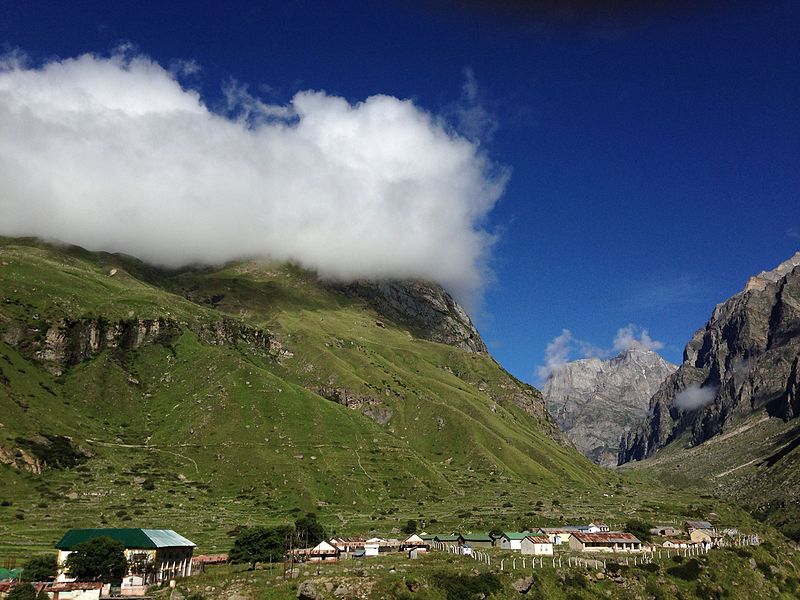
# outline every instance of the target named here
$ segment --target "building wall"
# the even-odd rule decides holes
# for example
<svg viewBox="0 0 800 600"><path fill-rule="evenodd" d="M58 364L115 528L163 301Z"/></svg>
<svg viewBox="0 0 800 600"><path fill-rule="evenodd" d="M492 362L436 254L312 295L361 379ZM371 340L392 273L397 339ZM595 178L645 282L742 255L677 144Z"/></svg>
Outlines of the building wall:
<svg viewBox="0 0 800 600"><path fill-rule="evenodd" d="M543 555L553 555L554 552L552 544L547 544L533 543L526 540L522 540L520 549L522 554Z"/></svg>
<svg viewBox="0 0 800 600"><path fill-rule="evenodd" d="M521 540L513 540L503 537L500 540L500 548L508 550L520 550L521 546Z"/></svg>

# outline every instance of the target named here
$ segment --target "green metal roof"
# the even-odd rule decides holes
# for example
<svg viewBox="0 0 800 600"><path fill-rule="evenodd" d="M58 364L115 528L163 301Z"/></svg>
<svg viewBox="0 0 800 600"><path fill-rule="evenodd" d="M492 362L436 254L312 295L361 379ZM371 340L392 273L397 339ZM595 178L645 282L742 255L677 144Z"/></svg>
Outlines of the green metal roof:
<svg viewBox="0 0 800 600"><path fill-rule="evenodd" d="M23 571L23 568L13 568L15 569L0 568L0 581L5 580L14 580L19 578Z"/></svg>
<svg viewBox="0 0 800 600"><path fill-rule="evenodd" d="M460 537L466 541L481 542L493 542L495 538L493 538L487 534L482 534L477 533L473 534L464 534Z"/></svg>
<svg viewBox="0 0 800 600"><path fill-rule="evenodd" d="M79 544L94 538L103 537L108 537L122 543L126 548L143 549L154 549L168 547L196 546L195 544L171 530L163 530L128 528L110 529L70 529L55 546L55 549L70 550Z"/></svg>
<svg viewBox="0 0 800 600"><path fill-rule="evenodd" d="M527 530L526 532L504 532L502 535L510 540L521 540L533 534Z"/></svg>
<svg viewBox="0 0 800 600"><path fill-rule="evenodd" d="M434 539L442 542L451 541L458 541L459 537L460 536L452 535L437 535Z"/></svg>

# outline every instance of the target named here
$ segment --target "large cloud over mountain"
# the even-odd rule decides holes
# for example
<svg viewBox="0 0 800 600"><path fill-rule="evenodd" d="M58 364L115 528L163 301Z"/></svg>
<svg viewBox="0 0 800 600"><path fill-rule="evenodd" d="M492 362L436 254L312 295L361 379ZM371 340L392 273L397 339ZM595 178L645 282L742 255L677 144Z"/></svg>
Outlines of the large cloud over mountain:
<svg viewBox="0 0 800 600"><path fill-rule="evenodd" d="M212 112L197 92L182 86L175 75L147 57L118 54L106 57L86 55L30 67L13 55L0 63L0 234L54 238L96 249L125 252L158 264L217 263L244 256L262 256L295 261L329 278L421 277L438 281L463 298L481 289L492 236L483 229L484 219L503 191L507 175L488 160L477 143L457 135L440 119L408 101L378 94L356 104L320 91L302 91L285 106L271 106L233 87L228 94L231 110Z"/></svg>

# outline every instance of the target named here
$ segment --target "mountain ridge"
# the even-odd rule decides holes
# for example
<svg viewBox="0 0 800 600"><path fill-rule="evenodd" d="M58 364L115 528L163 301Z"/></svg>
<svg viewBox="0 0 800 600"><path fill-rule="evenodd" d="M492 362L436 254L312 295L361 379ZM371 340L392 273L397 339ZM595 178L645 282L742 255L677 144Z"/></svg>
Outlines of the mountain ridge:
<svg viewBox="0 0 800 600"><path fill-rule="evenodd" d="M619 437L646 414L649 399L662 380L677 368L655 352L635 344L616 356L603 360L596 357L575 360L557 368L548 378L542 390L548 409L561 429L583 454L600 465L609 467L615 466Z"/></svg>

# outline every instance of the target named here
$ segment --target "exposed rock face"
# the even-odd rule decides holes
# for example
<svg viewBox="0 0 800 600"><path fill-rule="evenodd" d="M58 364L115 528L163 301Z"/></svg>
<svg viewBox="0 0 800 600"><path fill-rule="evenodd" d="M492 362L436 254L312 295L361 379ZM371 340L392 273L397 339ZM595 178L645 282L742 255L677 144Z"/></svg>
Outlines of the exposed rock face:
<svg viewBox="0 0 800 600"><path fill-rule="evenodd" d="M169 319L133 319L111 322L101 318L84 318L75 320L62 319L50 324L42 322L26 326L8 326L3 336L3 341L32 355L54 373L59 374L65 369L93 357L106 350L135 350L147 344L158 343L168 345L181 334L181 324ZM292 353L285 348L267 331L250 327L232 319L224 319L211 324L183 325L195 332L201 341L208 344L231 345L243 345L253 352L260 352L282 358L292 357Z"/></svg>
<svg viewBox="0 0 800 600"><path fill-rule="evenodd" d="M316 391L320 396L354 410L358 410L381 425L386 425L390 420L393 415L393 411L378 399L372 396L356 393L346 387L339 387L323 386Z"/></svg>
<svg viewBox="0 0 800 600"><path fill-rule="evenodd" d="M620 441L619 463L643 459L683 434L691 445L696 445L720 433L751 413L765 410L771 416L789 420L800 414L798 363L800 359L800 252L772 271L764 272L750 279L744 290L716 307L708 323L695 334L684 350L684 361L679 370L666 381L651 399L649 413L641 424Z"/></svg>
<svg viewBox="0 0 800 600"><path fill-rule="evenodd" d="M637 424L647 414L650 398L668 376L678 368L656 353L636 346L607 361L594 358L573 361L556 370L548 379L543 388L543 393L547 407L559 427L582 453L598 464L609 467L616 465L620 437Z"/></svg>
<svg viewBox="0 0 800 600"><path fill-rule="evenodd" d="M410 329L414 334L421 338L458 347L471 352L486 353L487 349L479 334L463 308L438 284L413 280L406 281L361 281L351 284L337 287L347 293L364 299L377 312L387 318Z"/></svg>

